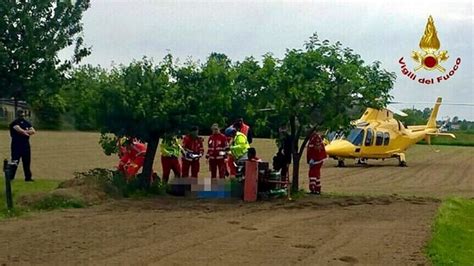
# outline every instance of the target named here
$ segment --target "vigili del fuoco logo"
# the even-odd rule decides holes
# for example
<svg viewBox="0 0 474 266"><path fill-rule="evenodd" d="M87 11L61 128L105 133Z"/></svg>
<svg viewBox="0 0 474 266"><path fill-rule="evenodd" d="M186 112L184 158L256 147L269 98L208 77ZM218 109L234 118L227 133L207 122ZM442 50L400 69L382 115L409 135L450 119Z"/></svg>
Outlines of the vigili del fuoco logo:
<svg viewBox="0 0 474 266"><path fill-rule="evenodd" d="M416 65L413 69L409 69L405 60L404 57L399 58L399 62L401 66L401 73L407 77L422 84L430 85L433 84L440 83L447 80L455 74L458 69L461 62L461 58L457 58L453 67L448 71L443 67L442 63L446 61L449 57L447 50L440 50L441 45L437 35L437 33L432 16L429 16L424 33L419 44L421 51L413 51L411 57L414 61ZM438 75L436 77L423 75L426 71L434 72ZM425 72L421 70L426 70Z"/></svg>

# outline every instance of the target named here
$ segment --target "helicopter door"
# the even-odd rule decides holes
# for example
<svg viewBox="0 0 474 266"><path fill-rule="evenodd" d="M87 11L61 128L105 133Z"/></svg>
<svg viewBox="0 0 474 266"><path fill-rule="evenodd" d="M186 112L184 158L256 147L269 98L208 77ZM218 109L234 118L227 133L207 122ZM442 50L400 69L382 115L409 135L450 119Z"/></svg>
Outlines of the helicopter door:
<svg viewBox="0 0 474 266"><path fill-rule="evenodd" d="M371 128L366 128L366 130L365 137L363 142L363 146L361 146L361 153L360 155L364 157L366 156L370 156L373 153L375 134L374 130Z"/></svg>
<svg viewBox="0 0 474 266"><path fill-rule="evenodd" d="M370 128L368 128L367 131L365 140L364 145L365 146L372 146L373 142L374 134L373 130Z"/></svg>

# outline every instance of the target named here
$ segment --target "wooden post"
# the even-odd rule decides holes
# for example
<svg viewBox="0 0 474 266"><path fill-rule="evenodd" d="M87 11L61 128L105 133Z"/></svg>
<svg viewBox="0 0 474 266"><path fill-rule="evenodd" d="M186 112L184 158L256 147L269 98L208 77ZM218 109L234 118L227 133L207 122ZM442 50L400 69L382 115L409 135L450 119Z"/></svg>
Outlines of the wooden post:
<svg viewBox="0 0 474 266"><path fill-rule="evenodd" d="M10 179L11 171L11 165L9 164L7 159L4 159L3 166L4 173L5 177L5 187L7 207L10 211L13 207L13 203L11 187L11 177Z"/></svg>
<svg viewBox="0 0 474 266"><path fill-rule="evenodd" d="M258 162L254 161L246 161L245 170L244 194L244 201L247 202L253 202L257 200L257 195L258 187L257 189L258 181Z"/></svg>

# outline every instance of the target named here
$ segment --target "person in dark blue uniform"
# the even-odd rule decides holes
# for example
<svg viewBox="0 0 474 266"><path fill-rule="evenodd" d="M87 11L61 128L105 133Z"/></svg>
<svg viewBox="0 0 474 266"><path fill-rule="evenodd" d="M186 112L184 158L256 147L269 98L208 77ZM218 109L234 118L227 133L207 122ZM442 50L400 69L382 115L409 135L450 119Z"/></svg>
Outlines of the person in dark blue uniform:
<svg viewBox="0 0 474 266"><path fill-rule="evenodd" d="M17 112L17 119L12 122L9 126L10 134L12 139L11 146L11 154L12 160L17 166L13 168L13 172L10 178L14 179L16 172L17 167L21 158L23 167L26 182L34 181L32 178L32 174L30 169L31 159L31 150L30 146L29 139L31 135L35 134L35 130L32 125L29 121L25 120L25 113L22 109Z"/></svg>

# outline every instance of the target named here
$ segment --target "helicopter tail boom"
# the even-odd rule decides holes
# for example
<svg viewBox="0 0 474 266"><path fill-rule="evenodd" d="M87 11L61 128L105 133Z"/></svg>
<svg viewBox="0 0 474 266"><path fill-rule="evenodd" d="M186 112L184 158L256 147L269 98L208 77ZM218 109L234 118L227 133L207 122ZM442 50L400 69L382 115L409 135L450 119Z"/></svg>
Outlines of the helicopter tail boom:
<svg viewBox="0 0 474 266"><path fill-rule="evenodd" d="M441 105L442 99L441 97L438 97L436 102L433 108L433 111L432 111L427 123L426 128L437 128L436 121L436 120L438 113L440 105Z"/></svg>

